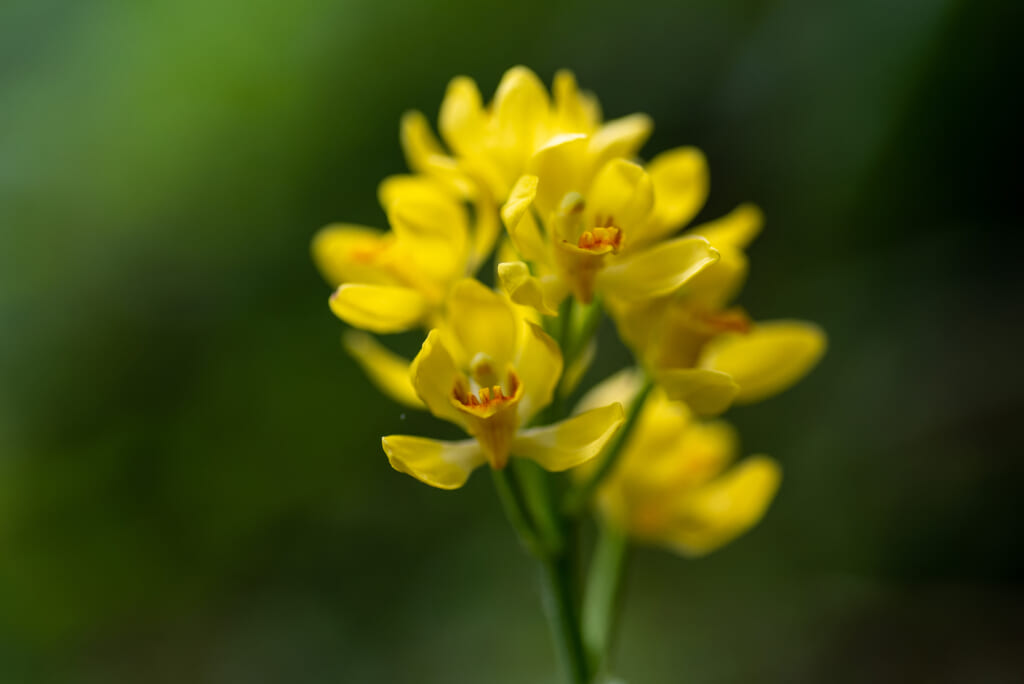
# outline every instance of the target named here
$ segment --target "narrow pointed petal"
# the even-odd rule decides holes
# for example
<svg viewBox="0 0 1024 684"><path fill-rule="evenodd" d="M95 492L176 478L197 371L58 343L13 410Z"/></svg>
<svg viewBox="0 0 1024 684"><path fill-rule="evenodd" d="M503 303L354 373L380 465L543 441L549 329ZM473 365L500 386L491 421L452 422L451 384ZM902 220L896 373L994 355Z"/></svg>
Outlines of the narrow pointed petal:
<svg viewBox="0 0 1024 684"><path fill-rule="evenodd" d="M432 164L431 157L440 156L446 156L442 147L430 128L429 122L421 112L413 110L405 113L402 117L400 124L400 140L409 168L416 172L425 172L429 170Z"/></svg>
<svg viewBox="0 0 1024 684"><path fill-rule="evenodd" d="M714 339L706 346L700 361L701 367L729 374L739 386L736 403L755 402L781 392L793 385L813 368L824 353L827 344L824 332L817 326L807 322L781 320L770 322L758 323L752 332L746 335L724 335Z"/></svg>
<svg viewBox="0 0 1024 684"><path fill-rule="evenodd" d="M382 445L392 467L396 470L407 474L429 485L443 489L455 489L464 485L472 471L487 462L475 439L455 442L447 442L414 436L394 435L382 438Z"/></svg>
<svg viewBox="0 0 1024 684"><path fill-rule="evenodd" d="M521 424L527 424L530 419L551 402L554 390L560 379L563 367L563 358L556 342L538 326L530 322L524 322L524 336L516 366L523 390L523 394L519 407L519 417Z"/></svg>
<svg viewBox="0 0 1024 684"><path fill-rule="evenodd" d="M655 201L651 219L653 235L658 237L671 234L693 219L704 205L709 191L709 174L706 159L701 151L693 147L681 147L657 155L647 167L654 187Z"/></svg>
<svg viewBox="0 0 1024 684"><path fill-rule="evenodd" d="M589 218L588 227L614 224L627 232L627 242L645 222L654 202L653 186L648 175L640 165L621 159L612 159L601 168L587 192L587 201L586 214Z"/></svg>
<svg viewBox="0 0 1024 684"><path fill-rule="evenodd" d="M514 442L512 450L515 455L533 460L547 470L557 472L573 468L597 456L622 424L624 416L621 404L615 404L591 410L552 425L520 431Z"/></svg>
<svg viewBox="0 0 1024 684"><path fill-rule="evenodd" d="M429 305L419 292L405 287L351 283L341 285L330 298L329 302L332 311L344 321L355 327L378 333L392 333L405 331L420 325L429 311Z"/></svg>
<svg viewBox="0 0 1024 684"><path fill-rule="evenodd" d="M550 104L546 88L534 72L524 66L517 66L508 70L503 76L496 91L492 105L494 119L502 137L504 146L514 153L516 157L525 161L541 141L550 111Z"/></svg>
<svg viewBox="0 0 1024 684"><path fill-rule="evenodd" d="M471 357L479 352L490 356L501 372L513 359L516 341L517 328L514 311L507 299L473 279L463 279L456 284L449 297L449 322L453 332L464 353Z"/></svg>
<svg viewBox="0 0 1024 684"><path fill-rule="evenodd" d="M378 342L371 335L350 329L342 337L343 346L364 371L373 384L387 396L408 407L422 410L427 408L416 393L411 380L410 366L411 362L392 352Z"/></svg>
<svg viewBox="0 0 1024 684"><path fill-rule="evenodd" d="M762 519L781 482L781 470L777 462L765 456L752 456L732 468L723 475L681 497L674 507L672 525L666 532L664 541L684 555L697 556L706 554L726 544L751 528Z"/></svg>
<svg viewBox="0 0 1024 684"><path fill-rule="evenodd" d="M441 135L452 150L461 155L472 154L479 145L485 122L485 114L479 89L473 79L460 75L450 82L441 105L438 123Z"/></svg>
<svg viewBox="0 0 1024 684"><path fill-rule="evenodd" d="M423 114L417 111L409 111L402 117L400 129L401 145L408 165L411 170L435 178L463 197L472 197L476 190L474 186L461 170L457 161L446 153L435 136Z"/></svg>
<svg viewBox="0 0 1024 684"><path fill-rule="evenodd" d="M557 316L559 305L567 293L559 278L553 275L540 278L531 275L527 264L519 261L500 263L498 267L498 275L502 288L516 304L530 307L546 316Z"/></svg>
<svg viewBox="0 0 1024 684"><path fill-rule="evenodd" d="M752 204L743 204L725 216L710 222L702 224L693 228L689 233L705 237L714 245L730 246L739 249L745 249L762 230L764 220L762 211L756 206Z"/></svg>
<svg viewBox="0 0 1024 684"><path fill-rule="evenodd" d="M597 276L597 287L612 296L627 300L642 300L667 294L679 288L702 269L717 260L719 255L704 238L697 237L683 237L658 244L650 249L628 256L603 269Z"/></svg>
<svg viewBox="0 0 1024 684"><path fill-rule="evenodd" d="M705 416L716 415L726 410L733 403L741 388L729 374L713 370L689 368L664 370L656 374L657 382L664 390L669 399L686 403L695 413Z"/></svg>
<svg viewBox="0 0 1024 684"><path fill-rule="evenodd" d="M590 133L600 120L599 113L595 118L595 111L592 103L587 96L580 92L575 77L571 71L565 70L560 70L555 75L552 88L556 129L561 132L569 132Z"/></svg>
<svg viewBox="0 0 1024 684"><path fill-rule="evenodd" d="M419 352L411 364L410 371L413 386L417 394L433 415L461 426L465 429L467 424L465 416L452 402L452 393L458 382L463 378L456 366L451 354L442 341L442 335L440 330L435 329L430 331Z"/></svg>

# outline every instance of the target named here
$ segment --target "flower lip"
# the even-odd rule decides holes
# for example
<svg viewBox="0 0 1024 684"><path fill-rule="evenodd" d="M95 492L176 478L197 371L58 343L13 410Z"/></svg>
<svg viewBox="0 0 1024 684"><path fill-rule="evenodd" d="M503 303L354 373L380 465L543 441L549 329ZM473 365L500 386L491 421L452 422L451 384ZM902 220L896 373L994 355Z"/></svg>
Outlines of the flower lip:
<svg viewBox="0 0 1024 684"><path fill-rule="evenodd" d="M489 386L484 386L474 393L473 388L462 378L456 381L451 394L453 404L461 410L478 418L488 418L505 409L518 404L523 394L523 386L514 370L509 369L506 384L508 388L507 394L500 383Z"/></svg>

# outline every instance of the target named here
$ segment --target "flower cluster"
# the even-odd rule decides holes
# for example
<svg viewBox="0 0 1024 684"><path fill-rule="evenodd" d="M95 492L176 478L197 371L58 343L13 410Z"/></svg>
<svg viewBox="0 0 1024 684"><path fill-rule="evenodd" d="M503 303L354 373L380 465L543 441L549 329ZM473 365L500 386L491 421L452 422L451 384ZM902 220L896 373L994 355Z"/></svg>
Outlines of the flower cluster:
<svg viewBox="0 0 1024 684"><path fill-rule="evenodd" d="M684 230L703 208L710 184L704 154L692 147L673 148L645 162L638 155L653 126L643 113L605 121L595 96L580 90L571 72L558 72L550 92L530 69L516 67L506 72L489 104L471 79L459 76L450 83L438 116L439 140L421 112L407 113L401 121L401 142L411 173L385 178L378 192L389 230L338 223L320 230L313 242L314 261L334 289L329 308L352 328L343 337L347 349L384 394L461 427L469 439L451 442L401 434L383 437L383 448L393 468L444 490L461 487L477 467L489 466L511 520L529 547L547 559L566 553L565 529L593 509L603 528L691 555L706 554L758 522L777 491L781 471L775 460L759 455L730 466L738 445L735 431L724 422L705 420L738 403L758 401L786 389L814 367L826 347L823 333L813 324L796 321L755 322L734 302L748 270L747 247L762 229L759 209L743 204L724 217ZM570 411L565 404L595 356L595 329L607 313L637 364L599 383ZM411 362L394 353L371 335L417 330L426 333L422 348ZM476 278L496 254L493 289ZM569 478L552 479L541 471L573 470Z"/></svg>

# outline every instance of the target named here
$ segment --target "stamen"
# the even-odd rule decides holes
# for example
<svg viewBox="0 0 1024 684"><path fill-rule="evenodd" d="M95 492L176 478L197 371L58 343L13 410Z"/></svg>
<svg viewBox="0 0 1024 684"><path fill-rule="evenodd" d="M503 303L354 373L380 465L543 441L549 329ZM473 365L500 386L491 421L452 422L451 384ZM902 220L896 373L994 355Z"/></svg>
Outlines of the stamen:
<svg viewBox="0 0 1024 684"><path fill-rule="evenodd" d="M622 231L618 228L611 226L603 227L599 226L582 233L578 241L578 245L581 249L594 250L610 247L616 252L620 247L622 242Z"/></svg>
<svg viewBox="0 0 1024 684"><path fill-rule="evenodd" d="M519 386L518 376L513 372L509 372L508 379L509 392L506 394L501 384L482 387L476 395L458 386L453 390L453 397L464 406L471 408L487 408L509 402L515 399Z"/></svg>

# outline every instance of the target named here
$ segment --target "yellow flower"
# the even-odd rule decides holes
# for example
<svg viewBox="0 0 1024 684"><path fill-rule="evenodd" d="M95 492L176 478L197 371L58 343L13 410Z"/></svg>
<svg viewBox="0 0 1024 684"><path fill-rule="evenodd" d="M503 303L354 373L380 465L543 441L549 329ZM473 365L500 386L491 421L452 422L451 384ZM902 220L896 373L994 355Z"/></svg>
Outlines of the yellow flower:
<svg viewBox="0 0 1024 684"><path fill-rule="evenodd" d="M469 213L463 202L441 185L429 179L415 176L394 176L381 183L379 194L391 228L388 232L349 224L336 224L325 227L313 238L312 249L314 260L327 281L337 288L330 298L331 309L337 316L355 327L379 333L401 332L418 326L429 327L434 325L449 290L456 281L474 272L490 254L499 229L493 205L480 199L474 207L475 225L471 228Z"/></svg>
<svg viewBox="0 0 1024 684"><path fill-rule="evenodd" d="M825 351L826 339L823 331L812 323L784 320L755 323L741 309L729 307L729 303L741 287L747 272L747 259L743 251L760 231L763 219L758 208L745 204L721 219L692 229L688 234L704 236L720 254L719 260L701 271L674 295L640 302L609 300L609 308L624 340L631 346L670 398L687 402L698 414L718 414L732 404L758 401L785 390L811 370Z"/></svg>
<svg viewBox="0 0 1024 684"><path fill-rule="evenodd" d="M638 164L616 157L596 169L590 164L586 137L562 136L536 154L530 164L530 173L520 178L502 209L502 218L515 248L525 261L499 264L499 274L503 286L515 302L531 306L548 315L555 315L559 302L570 292L580 301L588 304L597 292L609 299L635 302L670 294L719 258L705 238L694 235L665 240L699 210L707 193L707 174L703 154L692 148L674 149L655 158L647 171Z"/></svg>
<svg viewBox="0 0 1024 684"><path fill-rule="evenodd" d="M461 280L450 293L448 327L431 331L412 365L412 382L418 395L434 415L454 423L473 437L459 442L445 442L420 437L396 435L383 437L383 447L393 467L437 488L452 489L462 486L475 468L488 462L495 469L503 469L512 455L533 460L549 471L563 471L595 457L624 420L621 405L615 403L593 409L559 423L542 427L524 428L534 416L550 402L562 370L562 356L553 340L536 325L517 316L511 302L472 279Z"/></svg>
<svg viewBox="0 0 1024 684"><path fill-rule="evenodd" d="M723 421L701 422L695 420L685 405L671 401L657 389L648 396L614 469L598 490L597 507L606 521L638 540L667 547L687 556L703 555L726 544L753 526L762 518L781 482L781 469L775 460L762 455L752 456L732 465L738 451L736 431ZM636 394L639 382L634 372L626 371L598 386L581 403L581 407L612 400L631 401Z"/></svg>
<svg viewBox="0 0 1024 684"><path fill-rule="evenodd" d="M483 191L499 203L503 201L536 152L561 135L585 137L589 160L595 165L614 157L629 157L636 153L651 133L652 123L646 115L636 114L603 123L599 104L593 94L581 93L571 72L563 70L555 75L551 97L537 76L526 67L518 66L505 72L490 104L485 106L478 88L472 79L461 75L450 82L440 109L439 129L448 151L435 136L421 112L409 112L402 118L401 141L410 169L434 178L468 197Z"/></svg>
<svg viewBox="0 0 1024 684"><path fill-rule="evenodd" d="M327 281L336 288L329 301L333 312L350 325L377 333L396 333L420 326L428 329L439 324L448 292L456 281L475 272L490 255L500 228L495 205L486 197L477 197L473 203L474 217L472 228L466 205L445 186L425 177L398 175L384 180L379 187L379 197L392 229L388 232L343 223L327 226L315 236L312 245L313 258ZM350 330L342 337L345 348L382 392L399 402L414 408L423 408L409 381L409 361L394 354L368 334Z"/></svg>

